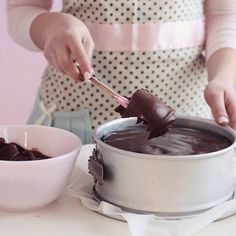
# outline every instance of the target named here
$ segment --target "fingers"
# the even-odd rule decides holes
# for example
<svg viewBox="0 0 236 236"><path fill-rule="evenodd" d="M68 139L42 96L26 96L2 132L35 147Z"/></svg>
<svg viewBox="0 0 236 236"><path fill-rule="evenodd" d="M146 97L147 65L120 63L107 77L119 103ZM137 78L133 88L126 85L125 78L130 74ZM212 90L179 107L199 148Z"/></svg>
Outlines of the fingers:
<svg viewBox="0 0 236 236"><path fill-rule="evenodd" d="M92 53L94 48L94 44L89 33L85 30L82 32L73 29L66 32L60 32L60 34L53 35L46 43L44 49L44 54L49 63L62 72L68 75L72 78L76 80L84 80L84 75L86 71L90 74L93 74L93 71L91 67L91 63Z"/></svg>
<svg viewBox="0 0 236 236"><path fill-rule="evenodd" d="M75 80L80 80L80 72L76 66L71 59L70 55L70 51L66 48L62 48L62 46L57 52L57 56L59 64L59 67L62 72L68 75Z"/></svg>
<svg viewBox="0 0 236 236"><path fill-rule="evenodd" d="M50 65L54 66L56 69L68 75L72 78L76 80L83 80L80 75L80 73L78 69L72 61L70 57L70 54L68 50L64 47L60 46L57 50L56 53L53 49L45 51L44 54Z"/></svg>
<svg viewBox="0 0 236 236"><path fill-rule="evenodd" d="M75 58L79 65L80 71L84 76L85 71L86 72L88 72L92 75L93 71L91 67L91 60L93 48L93 46L92 42L89 41L85 43L86 49L80 40L75 42L75 38L71 38L69 46L70 51L72 52Z"/></svg>
<svg viewBox="0 0 236 236"><path fill-rule="evenodd" d="M94 48L94 43L90 35L87 36L89 37L85 37L82 42L86 52L87 53L90 64L91 64L92 56Z"/></svg>
<svg viewBox="0 0 236 236"><path fill-rule="evenodd" d="M220 91L213 87L207 86L204 95L205 95L205 99L211 108L213 116L216 122L221 125L227 125L229 122L229 120L225 105L224 92L224 90Z"/></svg>
<svg viewBox="0 0 236 236"><path fill-rule="evenodd" d="M226 98L226 109L228 114L230 118L230 123L233 128L236 129L236 98L235 94L229 93L228 95L227 93L225 100Z"/></svg>
<svg viewBox="0 0 236 236"><path fill-rule="evenodd" d="M230 124L236 131L236 97L235 93L230 86L219 86L213 83L212 84L208 84L208 86L206 87L204 95L207 102L210 107L211 107L212 113L216 122L222 125L225 125Z"/></svg>
<svg viewBox="0 0 236 236"><path fill-rule="evenodd" d="M49 51L44 51L44 55L50 65L54 66L57 70L60 70L59 61L58 63L57 57L55 52L53 51L47 52Z"/></svg>

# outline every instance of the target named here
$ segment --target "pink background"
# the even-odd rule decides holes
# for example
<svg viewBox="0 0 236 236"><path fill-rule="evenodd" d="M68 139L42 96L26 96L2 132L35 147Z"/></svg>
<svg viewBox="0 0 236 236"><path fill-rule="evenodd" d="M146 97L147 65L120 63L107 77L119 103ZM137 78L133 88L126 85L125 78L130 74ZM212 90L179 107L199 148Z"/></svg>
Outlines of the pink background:
<svg viewBox="0 0 236 236"><path fill-rule="evenodd" d="M0 1L0 74L0 125L7 124L16 124L25 123L31 111L44 68L46 64L46 60L44 58L42 53L36 53L27 50L18 45L9 37L6 26L6 20L5 1ZM56 0L54 5L54 9L60 9L61 1Z"/></svg>

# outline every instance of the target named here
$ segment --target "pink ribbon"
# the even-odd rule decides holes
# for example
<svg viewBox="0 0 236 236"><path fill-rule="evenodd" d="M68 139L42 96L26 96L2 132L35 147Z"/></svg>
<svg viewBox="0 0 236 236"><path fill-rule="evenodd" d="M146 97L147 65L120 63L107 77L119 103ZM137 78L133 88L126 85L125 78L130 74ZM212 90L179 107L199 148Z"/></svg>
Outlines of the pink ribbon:
<svg viewBox="0 0 236 236"><path fill-rule="evenodd" d="M140 51L161 50L194 47L203 45L205 40L205 28L204 19L198 19L198 20L175 22L159 23L133 24L102 24L86 22L86 24L90 32L95 43L95 49L103 51Z"/></svg>

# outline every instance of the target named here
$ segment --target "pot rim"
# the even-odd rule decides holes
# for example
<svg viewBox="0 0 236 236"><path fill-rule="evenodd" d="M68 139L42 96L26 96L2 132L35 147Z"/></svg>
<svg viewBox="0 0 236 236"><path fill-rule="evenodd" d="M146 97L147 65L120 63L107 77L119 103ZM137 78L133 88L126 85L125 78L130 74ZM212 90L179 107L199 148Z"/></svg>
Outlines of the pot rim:
<svg viewBox="0 0 236 236"><path fill-rule="evenodd" d="M222 154L226 153L236 147L236 133L231 127L227 126L221 126L216 123L212 120L198 117L181 115L177 115L177 119L187 119L193 121L198 121L215 126L225 131L233 137L233 140L231 145L223 149L213 152L200 154L186 155L158 155L148 154L133 152L117 148L107 144L100 139L97 134L97 130L102 127L108 124L109 123L110 124L118 122L122 120L134 120L138 119L136 117L124 118L119 118L105 123L97 127L93 132L93 136L95 140L96 143L100 145L105 147L107 150L122 154L128 156L132 158L138 158L153 159L167 161L173 160L177 161L190 160L197 160L211 158L218 156Z"/></svg>

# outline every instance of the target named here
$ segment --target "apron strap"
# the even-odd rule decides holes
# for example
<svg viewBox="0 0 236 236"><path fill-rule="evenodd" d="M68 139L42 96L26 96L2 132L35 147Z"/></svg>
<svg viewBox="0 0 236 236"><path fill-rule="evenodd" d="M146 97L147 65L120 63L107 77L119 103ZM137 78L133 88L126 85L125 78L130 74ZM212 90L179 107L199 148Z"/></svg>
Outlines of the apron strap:
<svg viewBox="0 0 236 236"><path fill-rule="evenodd" d="M50 108L46 108L46 107L42 101L39 101L39 106L42 113L42 115L37 119L35 123L36 125L40 125L44 122L47 117L48 119L48 124L46 125L51 126L52 122L52 114L56 109L56 105L55 103L51 103L49 107Z"/></svg>

